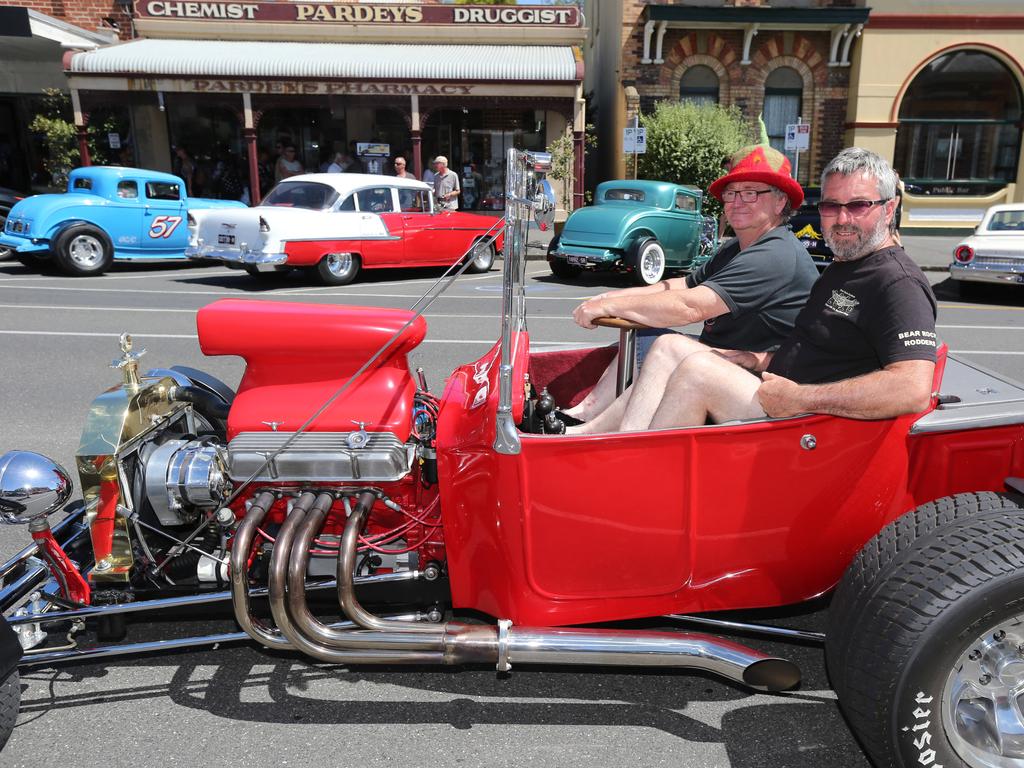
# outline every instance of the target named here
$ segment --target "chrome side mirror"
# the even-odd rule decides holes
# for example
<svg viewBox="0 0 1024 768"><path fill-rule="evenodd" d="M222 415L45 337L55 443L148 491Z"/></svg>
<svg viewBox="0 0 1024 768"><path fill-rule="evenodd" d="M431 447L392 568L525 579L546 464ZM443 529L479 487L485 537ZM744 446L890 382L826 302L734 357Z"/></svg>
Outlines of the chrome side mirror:
<svg viewBox="0 0 1024 768"><path fill-rule="evenodd" d="M545 232L551 229L554 223L556 203L554 194L551 186L546 178L540 181L534 205L534 217L540 231Z"/></svg>
<svg viewBox="0 0 1024 768"><path fill-rule="evenodd" d="M23 524L48 515L62 508L71 496L73 486L67 471L60 465L47 457L37 453L25 451L11 451L0 456L0 524Z"/></svg>

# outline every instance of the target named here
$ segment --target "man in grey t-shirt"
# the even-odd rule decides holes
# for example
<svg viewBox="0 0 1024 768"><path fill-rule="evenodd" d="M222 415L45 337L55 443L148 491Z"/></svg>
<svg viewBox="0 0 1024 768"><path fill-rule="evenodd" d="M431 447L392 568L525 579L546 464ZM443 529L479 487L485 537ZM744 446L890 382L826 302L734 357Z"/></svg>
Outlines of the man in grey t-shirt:
<svg viewBox="0 0 1024 768"><path fill-rule="evenodd" d="M708 263L686 278L673 278L656 285L605 293L581 304L574 312L576 323L591 329L594 319L605 316L620 317L656 328L670 328L698 322L705 324L699 341L670 331L655 338L632 387L615 399L614 377L609 370L579 404L563 412L566 417L586 422L568 430L575 434L646 429L673 372L689 355L715 348L728 358L736 349L762 356L779 344L791 328L818 274L808 254L785 225L791 211L800 206L804 192L791 175L788 159L769 146L765 135L761 144L742 148L732 158L729 172L711 185L710 193L724 203L725 215L738 238L725 244Z"/></svg>
<svg viewBox="0 0 1024 768"><path fill-rule="evenodd" d="M435 158L435 176L433 182L435 195L441 208L451 210L457 210L460 191L459 175L448 168L446 156L440 155Z"/></svg>

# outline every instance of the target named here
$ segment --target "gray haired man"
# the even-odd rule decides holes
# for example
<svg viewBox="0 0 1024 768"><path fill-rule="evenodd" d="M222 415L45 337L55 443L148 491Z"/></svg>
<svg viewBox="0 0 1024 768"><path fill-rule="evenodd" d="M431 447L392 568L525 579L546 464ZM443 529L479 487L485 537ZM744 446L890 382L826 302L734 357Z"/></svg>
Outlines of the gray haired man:
<svg viewBox="0 0 1024 768"><path fill-rule="evenodd" d="M648 428L678 427L740 419L789 416L809 412L864 419L879 419L923 411L929 406L936 358L936 301L926 278L893 238L897 177L886 161L872 152L856 147L844 150L823 170L820 210L825 239L836 259L817 281L790 334L775 353L733 353L728 360L712 351L690 355L675 370Z"/></svg>

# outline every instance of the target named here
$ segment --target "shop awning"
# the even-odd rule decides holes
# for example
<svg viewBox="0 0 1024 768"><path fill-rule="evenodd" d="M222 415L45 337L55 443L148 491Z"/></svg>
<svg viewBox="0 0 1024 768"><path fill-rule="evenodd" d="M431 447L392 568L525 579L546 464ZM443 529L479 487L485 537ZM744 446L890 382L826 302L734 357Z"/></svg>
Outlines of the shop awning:
<svg viewBox="0 0 1024 768"><path fill-rule="evenodd" d="M65 67L70 75L147 76L152 77L337 79L354 80L405 80L569 82L582 79L583 64L576 51L571 46L410 45L232 41L203 42L162 39L144 39L71 55Z"/></svg>

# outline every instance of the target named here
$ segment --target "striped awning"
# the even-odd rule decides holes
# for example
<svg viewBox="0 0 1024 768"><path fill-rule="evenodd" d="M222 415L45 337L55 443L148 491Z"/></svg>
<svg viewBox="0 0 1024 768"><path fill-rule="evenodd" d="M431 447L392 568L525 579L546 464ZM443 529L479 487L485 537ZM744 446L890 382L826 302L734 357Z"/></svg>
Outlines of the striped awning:
<svg viewBox="0 0 1024 768"><path fill-rule="evenodd" d="M162 39L143 39L70 55L69 75L88 75L175 77L406 80L565 82L582 80L582 60L571 46L378 44L239 41L197 41Z"/></svg>

